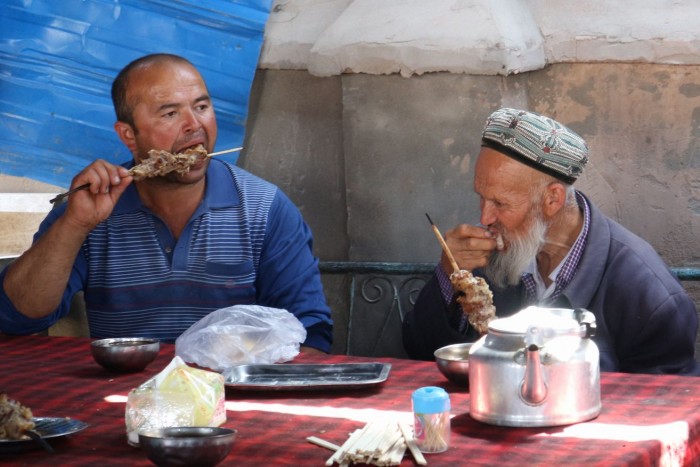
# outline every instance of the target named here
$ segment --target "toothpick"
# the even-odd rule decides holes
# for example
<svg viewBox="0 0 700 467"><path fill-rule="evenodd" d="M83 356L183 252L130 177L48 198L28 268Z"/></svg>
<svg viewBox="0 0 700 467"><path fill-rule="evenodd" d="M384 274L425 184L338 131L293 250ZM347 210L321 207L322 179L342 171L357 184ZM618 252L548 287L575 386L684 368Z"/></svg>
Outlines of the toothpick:
<svg viewBox="0 0 700 467"><path fill-rule="evenodd" d="M454 272L458 272L460 269L446 243L437 227L433 222L430 217L426 212L425 214L428 219L437 238L441 245L444 252L448 258L454 270Z"/></svg>

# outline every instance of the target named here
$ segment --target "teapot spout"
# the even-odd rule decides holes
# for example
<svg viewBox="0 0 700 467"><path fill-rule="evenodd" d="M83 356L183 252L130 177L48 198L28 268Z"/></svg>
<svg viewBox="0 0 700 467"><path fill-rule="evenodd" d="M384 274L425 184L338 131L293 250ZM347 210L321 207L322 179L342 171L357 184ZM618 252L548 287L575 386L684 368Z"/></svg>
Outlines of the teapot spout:
<svg viewBox="0 0 700 467"><path fill-rule="evenodd" d="M526 366L524 378L521 387L521 397L527 404L534 405L539 405L547 398L547 387L544 378L540 357L539 346L533 343L527 347L526 354Z"/></svg>

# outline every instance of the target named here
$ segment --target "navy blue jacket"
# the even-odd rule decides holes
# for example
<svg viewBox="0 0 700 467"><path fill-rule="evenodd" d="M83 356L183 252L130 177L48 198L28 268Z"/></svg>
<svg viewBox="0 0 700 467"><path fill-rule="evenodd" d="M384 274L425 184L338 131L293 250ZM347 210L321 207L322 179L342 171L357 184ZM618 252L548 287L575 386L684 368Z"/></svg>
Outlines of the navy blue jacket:
<svg viewBox="0 0 700 467"><path fill-rule="evenodd" d="M694 303L682 286L653 248L645 241L606 216L587 200L591 210L591 222L588 240L575 276L552 307L585 308L596 316L597 334L593 339L599 348L601 371L636 373L700 375L700 366L694 359L695 344L698 327L698 317ZM474 341L480 337L471 327L464 336L457 331L462 309L455 303L446 306L437 281L434 276L423 288L412 311L405 317L403 325L403 340L405 349L412 358L432 361L435 349L454 343ZM498 318L508 316L528 306L524 287L521 282L518 286L504 289L492 289Z"/></svg>

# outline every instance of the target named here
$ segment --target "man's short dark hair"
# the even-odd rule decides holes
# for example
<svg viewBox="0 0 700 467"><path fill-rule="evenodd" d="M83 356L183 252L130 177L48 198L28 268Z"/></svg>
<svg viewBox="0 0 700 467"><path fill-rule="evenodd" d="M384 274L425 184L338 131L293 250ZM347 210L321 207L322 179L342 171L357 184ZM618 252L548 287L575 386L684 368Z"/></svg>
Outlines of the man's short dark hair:
<svg viewBox="0 0 700 467"><path fill-rule="evenodd" d="M194 65L186 59L177 55L165 53L157 53L141 57L127 64L118 74L112 83L111 94L117 120L128 124L136 130L133 117L134 102L129 102L127 98L127 91L131 74L135 70L159 63L164 63L168 62L184 64L188 64L194 68Z"/></svg>

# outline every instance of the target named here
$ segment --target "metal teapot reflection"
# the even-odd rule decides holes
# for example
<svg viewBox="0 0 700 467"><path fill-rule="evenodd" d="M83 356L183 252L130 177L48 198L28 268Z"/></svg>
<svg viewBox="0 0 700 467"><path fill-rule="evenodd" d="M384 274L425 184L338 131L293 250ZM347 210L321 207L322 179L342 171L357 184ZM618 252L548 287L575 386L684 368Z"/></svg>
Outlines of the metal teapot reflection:
<svg viewBox="0 0 700 467"><path fill-rule="evenodd" d="M477 420L487 423L506 426L555 426L575 423L596 417L601 411L599 355L598 347L590 338L595 334L595 316L590 311L556 308L529 307L509 317L490 322L487 334L474 344L470 352L469 380L470 394L470 415Z"/></svg>

